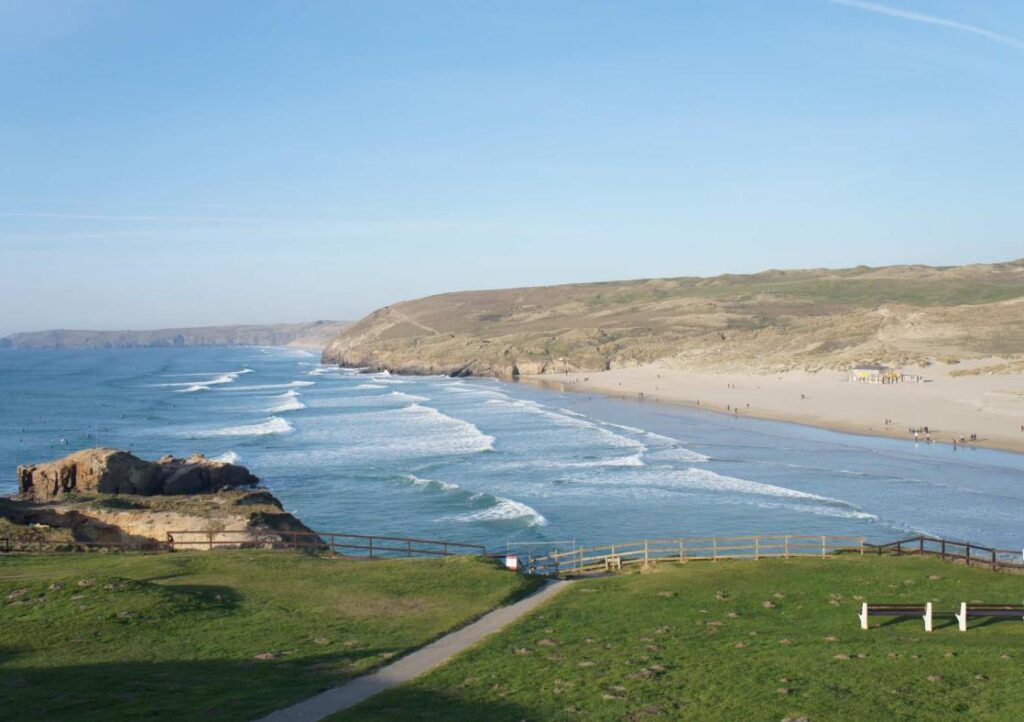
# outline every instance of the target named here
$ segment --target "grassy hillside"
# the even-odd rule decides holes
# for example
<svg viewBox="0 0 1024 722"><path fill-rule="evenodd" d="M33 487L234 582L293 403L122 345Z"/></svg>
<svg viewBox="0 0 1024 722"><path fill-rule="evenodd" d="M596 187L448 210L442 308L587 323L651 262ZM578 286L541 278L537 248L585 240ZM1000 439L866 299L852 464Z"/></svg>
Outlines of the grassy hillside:
<svg viewBox="0 0 1024 722"><path fill-rule="evenodd" d="M1016 331L1024 321L1024 260L1007 263L944 268L921 266L783 271L701 278L675 278L443 294L384 307L343 331L325 348L324 361L418 373L458 372L507 377L520 373L550 373L570 369L590 370L662 360L679 368L768 371L798 368L840 367L852 361L875 360L901 363L951 356L960 358L1024 354L1024 336Z"/></svg>
<svg viewBox="0 0 1024 722"><path fill-rule="evenodd" d="M566 720L637 720L861 722L871 720L1010 722L1019 719L1024 699L1024 621L973 621L968 633L959 633L953 619L937 621L934 633L925 633L920 619L878 618L869 631L861 631L856 614L862 599L877 602L935 602L937 610L952 610L961 601L980 600L995 603L1022 603L1024 578L957 566L929 558L850 558L709 562L661 566L653 573L580 580L550 604L422 679L331 718L337 722L381 722L399 719L438 722L485 719L495 722Z"/></svg>
<svg viewBox="0 0 1024 722"><path fill-rule="evenodd" d="M323 558L296 553L260 551L227 551L152 555L98 554L0 557L0 718L24 720L101 721L118 719L191 720L250 720L288 703L295 702L381 664L527 590L533 582L469 557L428 560L360 561Z"/></svg>

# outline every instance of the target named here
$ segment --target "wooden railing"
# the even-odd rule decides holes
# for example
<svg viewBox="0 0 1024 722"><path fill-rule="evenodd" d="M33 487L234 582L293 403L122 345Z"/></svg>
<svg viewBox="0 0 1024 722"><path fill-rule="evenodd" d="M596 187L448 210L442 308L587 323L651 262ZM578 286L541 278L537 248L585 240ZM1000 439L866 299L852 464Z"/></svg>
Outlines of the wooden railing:
<svg viewBox="0 0 1024 722"><path fill-rule="evenodd" d="M687 562L700 560L782 558L815 556L823 558L838 552L864 553L866 545L862 537L793 534L727 537L698 537L644 540L584 548L527 558L525 568L528 573L547 575L569 575L600 571L619 570L626 565L635 564L649 565L661 561Z"/></svg>
<svg viewBox="0 0 1024 722"><path fill-rule="evenodd" d="M917 536L881 544L865 544L866 550L881 554L909 555L907 554L935 556L947 561L986 566L995 571L1003 569L1013 569L1024 570L1024 552L1016 550L1008 550L989 547L972 543L933 538L922 536Z"/></svg>
<svg viewBox="0 0 1024 722"><path fill-rule="evenodd" d="M213 549L219 547L258 547L304 549L348 555L366 556L372 558L381 557L448 556L456 554L486 555L486 550L483 545L437 540L429 540L414 538L342 533L267 531L195 531L183 530L167 532L167 547L172 550L195 549Z"/></svg>

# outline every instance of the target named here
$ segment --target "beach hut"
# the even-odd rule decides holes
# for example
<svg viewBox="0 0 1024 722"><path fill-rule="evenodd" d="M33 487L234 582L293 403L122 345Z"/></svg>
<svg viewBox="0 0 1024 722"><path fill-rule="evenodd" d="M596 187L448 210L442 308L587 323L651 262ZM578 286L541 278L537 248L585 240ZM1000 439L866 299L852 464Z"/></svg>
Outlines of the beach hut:
<svg viewBox="0 0 1024 722"><path fill-rule="evenodd" d="M876 364L862 364L850 368L848 372L848 381L860 383L886 383L889 379L893 378L894 372L889 367Z"/></svg>

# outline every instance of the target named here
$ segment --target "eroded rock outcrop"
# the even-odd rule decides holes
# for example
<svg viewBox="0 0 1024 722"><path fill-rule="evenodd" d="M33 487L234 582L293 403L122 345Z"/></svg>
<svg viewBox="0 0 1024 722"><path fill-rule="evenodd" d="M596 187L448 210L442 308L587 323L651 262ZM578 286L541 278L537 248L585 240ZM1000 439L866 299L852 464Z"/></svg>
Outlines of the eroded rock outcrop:
<svg viewBox="0 0 1024 722"><path fill-rule="evenodd" d="M105 447L77 451L60 460L18 467L19 495L9 499L0 498L0 519L23 530L50 530L44 536L77 542L122 545L143 549L169 545L176 549L211 549L227 547L298 547L321 551L328 549L316 533L283 508L282 504L266 489L250 489L260 481L243 466L211 460L199 454L182 459L167 455L156 461L146 461L124 451Z"/></svg>
<svg viewBox="0 0 1024 722"><path fill-rule="evenodd" d="M18 467L17 474L20 497L42 501L57 499L69 493L129 494L143 496L210 493L224 489L255 486L260 481L243 466L211 460L199 454L184 459L166 456L155 462L143 460L128 452L107 448L94 448L76 452L56 461Z"/></svg>
<svg viewBox="0 0 1024 722"><path fill-rule="evenodd" d="M326 547L315 533L293 515L285 511L279 501L266 490L246 491L230 490L214 494L139 497L135 496L79 495L55 501L38 501L30 499L0 499L0 518L25 530L31 530L44 539L58 539L76 542L126 545L141 549L154 549L173 541L173 548L181 550L206 550L229 547L301 547L324 551Z"/></svg>

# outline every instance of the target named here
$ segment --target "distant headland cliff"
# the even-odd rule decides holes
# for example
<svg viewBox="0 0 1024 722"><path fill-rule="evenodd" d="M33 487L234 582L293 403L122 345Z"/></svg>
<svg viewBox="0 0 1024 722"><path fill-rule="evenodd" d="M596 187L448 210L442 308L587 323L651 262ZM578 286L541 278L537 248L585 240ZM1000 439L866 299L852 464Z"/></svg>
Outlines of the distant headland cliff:
<svg viewBox="0 0 1024 722"><path fill-rule="evenodd" d="M990 357L1019 358L1024 349L1024 264L1024 260L944 268L916 265L837 269L771 270L756 274L673 278L450 293L399 303L378 310L339 333L323 350L323 362L413 374L483 375L504 378L541 374L603 371L653 363L683 371L771 373L797 369L816 371L866 361L898 365Z"/></svg>
<svg viewBox="0 0 1024 722"><path fill-rule="evenodd" d="M55 330L15 333L0 339L0 348L17 349L78 349L256 345L263 346L300 346L323 347L349 324L343 321L322 321L305 323L260 325L240 325L117 331Z"/></svg>

